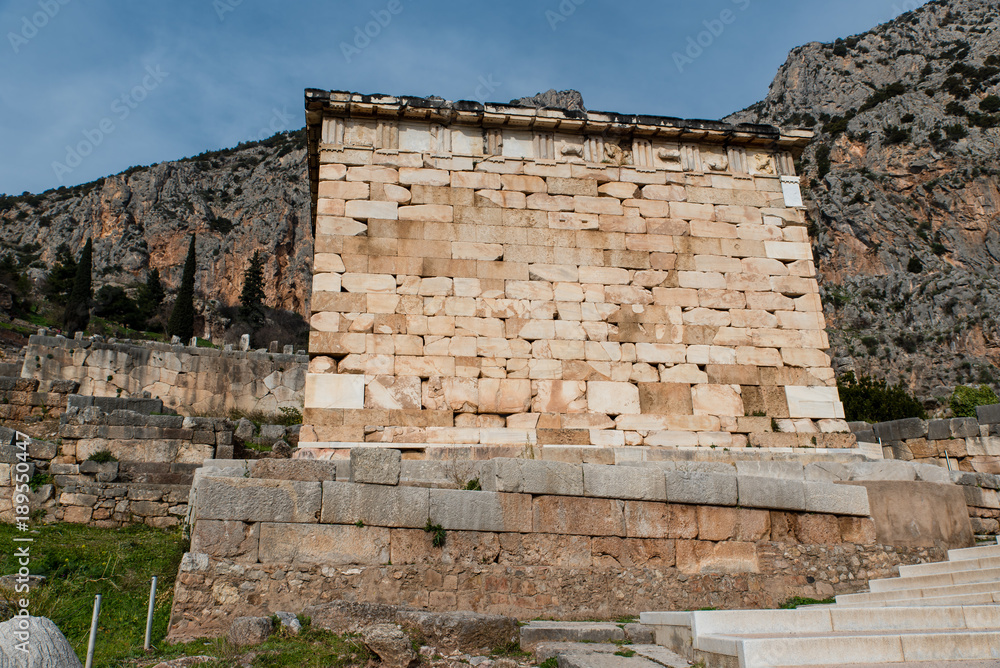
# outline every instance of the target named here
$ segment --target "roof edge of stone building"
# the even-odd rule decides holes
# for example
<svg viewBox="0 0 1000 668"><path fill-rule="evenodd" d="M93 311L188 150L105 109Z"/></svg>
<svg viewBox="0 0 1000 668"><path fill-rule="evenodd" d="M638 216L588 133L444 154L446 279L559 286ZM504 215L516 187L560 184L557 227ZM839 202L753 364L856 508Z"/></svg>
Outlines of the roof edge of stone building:
<svg viewBox="0 0 1000 668"><path fill-rule="evenodd" d="M396 119L451 124L583 134L608 132L695 142L776 146L798 155L812 139L815 133L802 129L782 129L771 125L755 124L733 124L717 121L636 114L527 107L502 103L483 103L468 100L452 101L432 97L396 96L307 88L305 92L306 119L314 122L324 113L354 118Z"/></svg>

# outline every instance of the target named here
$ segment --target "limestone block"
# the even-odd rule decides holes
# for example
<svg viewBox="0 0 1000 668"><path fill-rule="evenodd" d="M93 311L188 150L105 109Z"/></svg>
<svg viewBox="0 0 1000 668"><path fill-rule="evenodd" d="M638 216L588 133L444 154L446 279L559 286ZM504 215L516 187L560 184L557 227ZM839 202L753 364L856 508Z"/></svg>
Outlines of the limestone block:
<svg viewBox="0 0 1000 668"><path fill-rule="evenodd" d="M512 379L484 378L479 380L479 413L506 414L529 412L531 403L531 381L527 379Z"/></svg>
<svg viewBox="0 0 1000 668"><path fill-rule="evenodd" d="M582 266L579 269L579 282L587 284L598 284L609 285L628 284L631 280L631 273L626 269L615 267L604 267Z"/></svg>
<svg viewBox="0 0 1000 668"><path fill-rule="evenodd" d="M641 410L638 387L630 383L603 381L588 381L587 386L587 400L589 410L595 413L600 413L612 415L633 414L639 414Z"/></svg>
<svg viewBox="0 0 1000 668"><path fill-rule="evenodd" d="M778 241L764 241L766 257L773 259L784 260L807 260L812 259L812 250L809 243L802 243Z"/></svg>
<svg viewBox="0 0 1000 668"><path fill-rule="evenodd" d="M740 506L750 508L764 508L768 509L801 511L805 510L805 485L804 481L739 475L737 477L738 501Z"/></svg>
<svg viewBox="0 0 1000 668"><path fill-rule="evenodd" d="M654 364L679 364L686 362L687 350L685 345L675 344L636 343L635 347L636 361Z"/></svg>
<svg viewBox="0 0 1000 668"><path fill-rule="evenodd" d="M543 533L594 536L625 536L624 501L616 499L600 499L581 497L551 496L540 496L533 499L533 531Z"/></svg>
<svg viewBox="0 0 1000 668"><path fill-rule="evenodd" d="M657 468L625 467L590 464L583 464L584 495L590 497L655 501L667 501L663 471Z"/></svg>
<svg viewBox="0 0 1000 668"><path fill-rule="evenodd" d="M646 414L658 414L689 415L693 414L692 396L690 386L682 383L639 383L638 385L641 413Z"/></svg>
<svg viewBox="0 0 1000 668"><path fill-rule="evenodd" d="M384 485L398 485L401 467L401 452L395 449L376 447L355 447L350 450L351 470L351 482Z"/></svg>
<svg viewBox="0 0 1000 668"><path fill-rule="evenodd" d="M694 415L709 415L731 417L744 416L744 406L740 391L740 386L726 385L693 385L692 390L692 406Z"/></svg>
<svg viewBox="0 0 1000 668"><path fill-rule="evenodd" d="M978 422L983 425L990 424L1000 424L1000 404L978 406L976 409Z"/></svg>
<svg viewBox="0 0 1000 668"><path fill-rule="evenodd" d="M309 408L352 409L359 409L364 407L365 395L365 380L363 375L349 374L334 374L326 373L322 374L308 373L306 379L304 405Z"/></svg>
<svg viewBox="0 0 1000 668"><path fill-rule="evenodd" d="M528 533L532 532L532 500L530 495L477 491L430 489L429 493L430 505L429 516L431 524L438 524L447 530Z"/></svg>
<svg viewBox="0 0 1000 668"><path fill-rule="evenodd" d="M667 498L672 503L700 505L735 506L738 498L737 479L735 474L718 473L687 470L668 470L664 472Z"/></svg>
<svg viewBox="0 0 1000 668"><path fill-rule="evenodd" d="M372 378L365 388L365 408L374 409L404 410L409 409L419 410L422 406L421 399L421 381L419 377L414 376L377 375Z"/></svg>
<svg viewBox="0 0 1000 668"><path fill-rule="evenodd" d="M394 276L385 274L374 274L346 273L341 276L341 283L344 291L356 293L396 293L396 280Z"/></svg>
<svg viewBox="0 0 1000 668"><path fill-rule="evenodd" d="M360 522L365 526L423 528L429 516L429 498L427 489L419 487L360 484L344 482L324 482L323 487L323 506L319 522L327 524L354 524Z"/></svg>
<svg viewBox="0 0 1000 668"><path fill-rule="evenodd" d="M238 563L256 563L258 559L259 535L260 524L237 521L224 521L200 519L195 523L191 536L191 551L219 558L230 559Z"/></svg>
<svg viewBox="0 0 1000 668"><path fill-rule="evenodd" d="M708 383L709 379L708 374L700 369L698 365L694 364L679 364L672 367L661 370L660 375L660 381L664 383L676 383L689 384Z"/></svg>
<svg viewBox="0 0 1000 668"><path fill-rule="evenodd" d="M678 540L676 544L677 569L686 574L724 573L735 574L760 572L760 563L754 543L731 541L717 542L694 540Z"/></svg>
<svg viewBox="0 0 1000 668"><path fill-rule="evenodd" d="M545 193L547 189L546 179L536 176L505 174L501 176L501 182L503 190L512 190L527 193Z"/></svg>
<svg viewBox="0 0 1000 668"><path fill-rule="evenodd" d="M861 486L841 485L819 482L808 482L804 484L805 500L805 511L810 512L857 516L870 516L870 511L866 487Z"/></svg>
<svg viewBox="0 0 1000 668"><path fill-rule="evenodd" d="M317 215L316 231L317 237L326 236L340 236L351 237L363 234L367 231L368 226L350 217L343 217L323 215Z"/></svg>
<svg viewBox="0 0 1000 668"><path fill-rule="evenodd" d="M377 527L359 527L351 525L322 525L308 526L296 524L265 523L261 525L259 557L261 564L276 564L285 567L332 566L349 564L370 565L387 564L390 557L390 529Z"/></svg>
<svg viewBox="0 0 1000 668"><path fill-rule="evenodd" d="M398 216L399 205L395 202L381 202L365 200L351 200L346 203L345 208L346 218L369 219L396 220Z"/></svg>
<svg viewBox="0 0 1000 668"><path fill-rule="evenodd" d="M843 407L839 400L839 395L836 387L785 386L785 393L788 404L789 418L844 418Z"/></svg>
<svg viewBox="0 0 1000 668"><path fill-rule="evenodd" d="M419 205L398 206L398 219L402 221L420 221L444 223L451 223L454 219L454 211L452 205L436 204L419 204Z"/></svg>
<svg viewBox="0 0 1000 668"><path fill-rule="evenodd" d="M804 468L801 463L793 461L780 461L752 460L750 461L736 461L735 466L737 474L754 477L804 481Z"/></svg>
<svg viewBox="0 0 1000 668"><path fill-rule="evenodd" d="M701 204L682 202L671 202L670 207L670 217L679 219L692 220L696 219L699 220L712 221L716 220L715 213L715 206L708 204Z"/></svg>
<svg viewBox="0 0 1000 668"><path fill-rule="evenodd" d="M480 484L485 491L546 495L580 496L584 495L583 471L580 465L556 461L519 459L494 458L483 463L480 475Z"/></svg>
<svg viewBox="0 0 1000 668"><path fill-rule="evenodd" d="M533 413L571 413L584 412L588 407L586 396L587 384L583 381L539 380L534 380L532 384L533 396L531 407Z"/></svg>
<svg viewBox="0 0 1000 668"><path fill-rule="evenodd" d="M319 482L307 482L226 477L200 477L196 483L195 492L196 507L194 516L198 519L229 520L247 522L272 522L317 523L321 506L321 488Z"/></svg>
<svg viewBox="0 0 1000 668"><path fill-rule="evenodd" d="M406 185L447 186L451 186L451 176L449 171L445 170L418 168L404 168L399 169L399 183Z"/></svg>
<svg viewBox="0 0 1000 668"><path fill-rule="evenodd" d="M326 198L347 200L358 199L367 199L369 196L370 188L368 183L358 182L336 181L321 181L319 185L319 198Z"/></svg>

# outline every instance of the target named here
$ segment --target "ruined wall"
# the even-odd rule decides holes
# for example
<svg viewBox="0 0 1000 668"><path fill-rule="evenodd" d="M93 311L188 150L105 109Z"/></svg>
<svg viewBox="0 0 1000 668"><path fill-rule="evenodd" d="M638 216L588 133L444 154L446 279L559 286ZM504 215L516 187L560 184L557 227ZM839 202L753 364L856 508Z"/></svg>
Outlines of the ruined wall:
<svg viewBox="0 0 1000 668"><path fill-rule="evenodd" d="M521 108L306 91L316 235L304 439L321 444L368 442L484 445L512 455L535 443L580 446L852 447L827 354L828 343L793 157L808 140L807 134L781 134L776 128Z"/></svg>
<svg viewBox="0 0 1000 668"><path fill-rule="evenodd" d="M37 379L4 376L0 376L0 420L23 420L28 417L57 418L66 410L68 396L78 391L79 384L74 381L59 381L46 384L46 391L39 391L40 383Z"/></svg>
<svg viewBox="0 0 1000 668"><path fill-rule="evenodd" d="M434 610L466 610L529 617L573 619L614 618L644 610L713 607L774 607L794 595L818 598L864 589L868 579L893 575L897 565L944 558L943 549L878 546L864 488L811 480L766 477L768 466L716 474L701 469L675 470L651 466L623 467L505 459L486 461L474 470L483 492L443 487L419 475L418 462L399 462L399 451L355 449L348 479L343 479L345 462L280 461L264 463L219 462L197 474L193 494L191 552L185 556L176 585L170 635L175 640L219 634L235 616L268 614L277 609L296 611L333 599L404 604Z"/></svg>
<svg viewBox="0 0 1000 668"><path fill-rule="evenodd" d="M77 381L80 395L135 397L150 396L161 399L165 406L184 415L212 413L221 415L233 408L249 411L258 410L273 414L281 407L302 407L306 358L302 355L216 349L146 342L141 344L106 342L97 338L77 340L33 334L29 340L21 373L22 377L36 379L46 386L59 381Z"/></svg>

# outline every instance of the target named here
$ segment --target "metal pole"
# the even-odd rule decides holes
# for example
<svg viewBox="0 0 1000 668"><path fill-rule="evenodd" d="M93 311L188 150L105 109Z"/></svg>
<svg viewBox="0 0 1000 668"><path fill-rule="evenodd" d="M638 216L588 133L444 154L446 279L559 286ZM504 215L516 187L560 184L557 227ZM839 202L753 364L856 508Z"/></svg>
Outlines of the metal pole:
<svg viewBox="0 0 1000 668"><path fill-rule="evenodd" d="M149 651L151 647L151 637L153 621L154 607L158 576L153 576L149 598L144 645L144 650Z"/></svg>
<svg viewBox="0 0 1000 668"><path fill-rule="evenodd" d="M92 668L93 664L93 659L95 647L102 596L97 593L95 600L93 611L91 627L86 660L85 668Z"/></svg>

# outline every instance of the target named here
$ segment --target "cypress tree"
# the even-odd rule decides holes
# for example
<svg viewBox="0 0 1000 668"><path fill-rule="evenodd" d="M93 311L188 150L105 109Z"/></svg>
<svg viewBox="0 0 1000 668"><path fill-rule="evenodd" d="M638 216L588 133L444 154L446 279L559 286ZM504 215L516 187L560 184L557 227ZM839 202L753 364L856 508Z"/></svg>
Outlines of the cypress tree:
<svg viewBox="0 0 1000 668"><path fill-rule="evenodd" d="M154 269L148 274L143 295L143 297L149 300L154 309L161 304L165 296L158 269Z"/></svg>
<svg viewBox="0 0 1000 668"><path fill-rule="evenodd" d="M66 330L71 333L84 330L89 323L90 317L90 304L93 296L92 285L92 240L88 240L82 252L78 263L73 285L69 300L64 312L63 323Z"/></svg>
<svg viewBox="0 0 1000 668"><path fill-rule="evenodd" d="M188 252L182 276L181 284L168 322L167 331L168 337L177 336L185 343L194 336L194 287L196 266L195 249L195 235L192 235Z"/></svg>
<svg viewBox="0 0 1000 668"><path fill-rule="evenodd" d="M240 300L240 313L243 318L254 324L262 324L264 320L264 302L265 297L263 281L263 263L259 251L255 251L249 265L244 273L244 280Z"/></svg>

